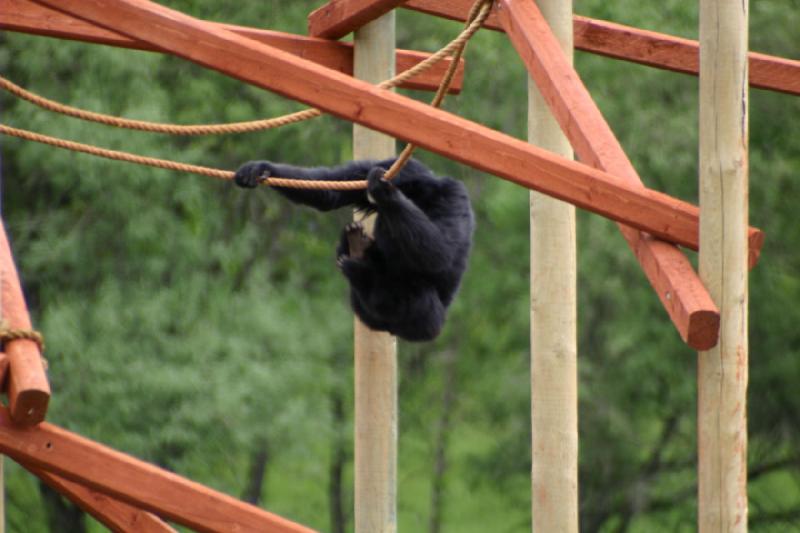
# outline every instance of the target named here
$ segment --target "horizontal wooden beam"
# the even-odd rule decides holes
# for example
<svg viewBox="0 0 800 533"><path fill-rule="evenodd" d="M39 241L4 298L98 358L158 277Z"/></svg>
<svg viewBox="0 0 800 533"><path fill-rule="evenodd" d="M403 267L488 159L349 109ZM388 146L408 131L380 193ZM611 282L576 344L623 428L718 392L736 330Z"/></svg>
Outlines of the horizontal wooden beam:
<svg viewBox="0 0 800 533"><path fill-rule="evenodd" d="M529 0L501 0L497 3L499 19L524 62L545 101L581 160L593 166L618 176L632 184L642 183L629 159L574 69L564 54L558 41L535 3ZM686 256L675 246L652 238L647 234L619 224L620 231L639 260L647 276L683 340L695 349L709 349L716 344L719 332L719 311Z"/></svg>
<svg viewBox="0 0 800 533"><path fill-rule="evenodd" d="M38 477L50 487L66 497L79 507L115 533L178 533L175 529L156 516L75 482L66 479L41 468L22 463L22 466Z"/></svg>
<svg viewBox="0 0 800 533"><path fill-rule="evenodd" d="M574 16L573 23L575 49L663 69L694 75L699 75L699 45L697 41L586 17ZM800 61L758 53L749 52L749 82L752 87L800 95ZM454 20L464 21L474 0L408 0L402 7ZM504 31L494 11L483 25L489 29Z"/></svg>
<svg viewBox="0 0 800 533"><path fill-rule="evenodd" d="M201 485L70 432L46 422L31 428L21 428L12 423L5 408L0 408L0 451L22 464L40 468L109 495L114 498L201 532L312 533L310 529Z"/></svg>
<svg viewBox="0 0 800 533"><path fill-rule="evenodd" d="M338 39L345 36L369 22L378 18L402 4L405 0L330 0L329 2L312 12L308 18L308 25L309 35L329 39Z"/></svg>
<svg viewBox="0 0 800 533"><path fill-rule="evenodd" d="M0 29L53 37L148 51L166 52L153 45L95 25L83 20L38 4L32 0L3 0L3 7L0 11ZM353 47L351 43L343 43L279 32L210 22L238 34L264 43L349 75L353 74ZM444 59L426 71L401 84L401 88L419 90L436 91L450 64L450 59ZM431 54L406 50L396 50L396 72L403 72L427 58ZM462 59L449 92L457 95L463 86L464 64Z"/></svg>
<svg viewBox="0 0 800 533"><path fill-rule="evenodd" d="M111 3L95 0L36 0L84 19L158 46L175 54L238 79L306 103L343 118L383 132L521 185L563 200L647 232L655 236L697 250L699 213L697 207L659 192L626 183L617 177L556 155L512 137L406 97L353 78L146 0L121 0ZM760 242L754 240L753 254L757 257Z"/></svg>
<svg viewBox="0 0 800 533"><path fill-rule="evenodd" d="M4 348L9 360L7 387L8 403L13 420L18 424L25 426L35 425L45 419L51 393L39 347L34 341L26 339L7 341ZM0 220L0 290L2 318L10 328L30 330L32 325L13 258L4 223Z"/></svg>

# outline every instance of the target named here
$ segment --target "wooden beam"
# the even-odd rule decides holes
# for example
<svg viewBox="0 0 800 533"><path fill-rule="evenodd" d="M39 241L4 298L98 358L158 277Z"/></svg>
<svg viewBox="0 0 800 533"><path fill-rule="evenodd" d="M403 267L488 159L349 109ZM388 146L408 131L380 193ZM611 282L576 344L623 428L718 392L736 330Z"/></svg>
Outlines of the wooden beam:
<svg viewBox="0 0 800 533"><path fill-rule="evenodd" d="M698 353L697 443L698 447L698 533L744 533L748 532L747 456L747 394L749 369L748 314L747 230L749 205L747 52L748 44L748 1L704 0L699 3L702 72L699 87L699 188L702 213L699 264L700 275L720 308L722 318L719 344L712 349Z"/></svg>
<svg viewBox="0 0 800 533"><path fill-rule="evenodd" d="M100 0L36 0L93 22L151 43L187 59L247 82L317 107L337 116L389 134L526 187L539 191L642 230L663 239L696 249L698 245L698 209L691 204L643 187L629 184L612 175L556 155L509 136L417 101L328 69L146 0L120 0L111 4ZM764 237L759 230L752 229L751 251L753 259L757 258Z"/></svg>
<svg viewBox="0 0 800 533"><path fill-rule="evenodd" d="M38 467L180 524L201 532L216 532L225 531L275 533L312 533L310 529L206 487L45 422L35 427L22 428L12 423L6 409L0 407L0 451L23 464Z"/></svg>
<svg viewBox="0 0 800 533"><path fill-rule="evenodd" d="M84 511L90 514L97 520L115 533L177 533L177 531L155 515L141 510L122 502L102 493L88 488L78 483L70 481L41 468L22 463L22 466L38 477L50 487L66 497Z"/></svg>
<svg viewBox="0 0 800 533"><path fill-rule="evenodd" d="M699 42L666 34L634 28L610 22L582 17L576 17L574 22L575 38L581 50L654 67L697 76L699 71ZM752 52L748 54L749 66L749 86L796 95L800 95L800 61Z"/></svg>
<svg viewBox="0 0 800 533"><path fill-rule="evenodd" d="M354 418L353 422L354 440L354 533L397 532L397 458L399 409L398 404L398 384L397 339L388 333L372 331L356 317L354 321ZM359 28L354 35L356 58L356 78L374 83L392 74L394 70L392 50L395 46L395 13L386 13L381 17ZM384 159L398 155L394 138L356 124L353 127L353 159ZM374 228L375 215L362 220L371 235ZM357 219L363 218L363 214L356 214Z"/></svg>
<svg viewBox="0 0 800 533"><path fill-rule="evenodd" d="M39 347L33 340L21 339L5 342L5 351L9 360L9 370L7 391L9 406L12 418L18 424L26 426L34 425L45 419L51 393ZM2 299L2 317L12 329L31 329L32 326L6 232L4 223L0 221L0 291Z"/></svg>
<svg viewBox="0 0 800 533"><path fill-rule="evenodd" d="M577 265L576 220L575 207L532 191L530 195L530 343L531 423L531 501L532 531L539 532L579 533L578 424ZM534 82L528 79L528 133L530 142L572 158L573 150ZM571 62L573 56L572 19L573 2L569 0L539 0L538 4L557 38L565 60Z"/></svg>
<svg viewBox="0 0 800 533"><path fill-rule="evenodd" d="M696 76L699 70L699 45L697 41L576 15L573 19L574 43L576 49L609 57ZM752 87L800 95L800 61L758 53L749 52L749 82ZM473 0L408 0L402 7L454 20L464 21ZM494 11L483 25L488 29L504 31Z"/></svg>
<svg viewBox="0 0 800 533"><path fill-rule="evenodd" d="M331 39L338 39L354 31L367 23L380 17L402 4L405 0L330 0L329 2L312 12L308 18L308 24L309 34L316 37Z"/></svg>
<svg viewBox="0 0 800 533"><path fill-rule="evenodd" d="M640 178L576 72L564 55L557 40L535 3L528 0L500 0L498 13L502 24L538 86L545 100L582 161L620 177L634 185L641 184ZM695 348L706 349L716 344L718 335L719 313L689 261L676 246L654 240L646 234L620 224L620 230L631 248L642 260L642 267L683 340Z"/></svg>
<svg viewBox="0 0 800 533"><path fill-rule="evenodd" d="M95 25L91 23L38 4L32 0L3 0L5 6L0 12L0 29L53 37L148 51L167 52L153 45ZM347 74L353 74L353 47L351 43L343 43L273 31L209 22L209 23L277 48ZM404 89L436 91L450 63L450 59L446 59L400 85ZM396 50L397 71L402 73L431 55L426 53L406 50ZM449 93L458 94L463 86L464 64L462 60Z"/></svg>

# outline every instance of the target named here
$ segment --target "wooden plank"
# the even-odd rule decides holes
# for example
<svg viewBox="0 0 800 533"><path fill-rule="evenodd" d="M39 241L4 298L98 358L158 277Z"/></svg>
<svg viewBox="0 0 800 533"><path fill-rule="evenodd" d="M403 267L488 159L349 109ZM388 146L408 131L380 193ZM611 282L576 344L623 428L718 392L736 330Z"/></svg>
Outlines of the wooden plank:
<svg viewBox="0 0 800 533"><path fill-rule="evenodd" d="M748 530L747 447L748 325L747 225L748 221L748 98L747 83L748 1L703 0L700 4L701 71L699 94L699 188L702 213L699 264L700 275L721 311L720 342L715 348L698 354L698 402L697 406L698 456L698 532L703 533L721 532L744 533Z"/></svg>
<svg viewBox="0 0 800 533"><path fill-rule="evenodd" d="M331 0L308 16L308 24L309 34L316 37L331 39L338 39L354 31L367 23L376 19L402 4L405 0Z"/></svg>
<svg viewBox="0 0 800 533"><path fill-rule="evenodd" d="M40 5L32 0L3 0L4 7L0 12L0 29L147 51L166 52L156 46L95 25L86 21ZM273 31L209 22L238 34L270 45L298 56L350 75L353 73L353 47L351 43L343 43ZM414 77L400 85L400 88L433 91L437 89L450 63L448 58L435 65L429 70ZM397 50L396 56L397 70L402 72L419 63L431 54L406 50ZM463 86L464 64L462 59L449 92L457 95Z"/></svg>
<svg viewBox="0 0 800 533"><path fill-rule="evenodd" d="M396 338L385 332L373 332L356 317L354 321L354 513L355 533L397 532L397 448L399 412L397 395L398 379ZM392 51L395 46L395 13L388 13L356 30L354 38L356 64L355 77L374 83L391 75L394 69ZM356 124L353 128L353 159L383 159L395 156L397 148L394 138ZM374 214L363 221L369 232L373 230L375 218Z"/></svg>
<svg viewBox="0 0 800 533"><path fill-rule="evenodd" d="M9 360L9 372L7 390L9 406L12 417L17 424L27 426L37 424L45 418L50 397L50 387L46 376L43 362L38 345L33 340L21 339L5 342L5 351ZM4 223L0 220L0 277L3 318L10 328L31 330L32 326L6 232Z"/></svg>
<svg viewBox="0 0 800 533"><path fill-rule="evenodd" d="M22 463L22 466L38 477L49 486L69 499L79 507L115 533L177 533L175 529L153 514L141 510L77 483L70 481L38 467Z"/></svg>
<svg viewBox="0 0 800 533"><path fill-rule="evenodd" d="M609 57L696 76L699 70L699 45L697 41L576 15L573 19L574 45L576 49ZM800 61L753 52L749 52L749 82L752 87L800 95ZM472 0L409 0L402 7L450 19L463 21L471 6ZM486 29L504 31L494 11L485 24Z"/></svg>
<svg viewBox="0 0 800 533"><path fill-rule="evenodd" d="M584 17L576 17L574 22L575 36L581 50L641 64L697 76L699 71L699 45L698 41L678 37ZM749 62L749 86L791 94L800 95L800 61L751 52L748 56Z"/></svg>
<svg viewBox="0 0 800 533"><path fill-rule="evenodd" d="M629 184L612 175L550 153L522 141L414 100L379 88L246 38L146 0L122 0L109 4L100 0L36 0L93 22L159 46L185 58L244 81L312 105L332 114L389 134L526 187L539 191L642 230L663 239L696 249L698 244L698 209L691 204L643 187ZM751 250L752 257L756 259L764 236L754 228Z"/></svg>
<svg viewBox="0 0 800 533"><path fill-rule="evenodd" d="M164 470L45 422L35 427L22 428L12 423L7 410L0 407L0 451L19 462L46 470L127 503L201 532L311 533L310 529Z"/></svg>
<svg viewBox="0 0 800 533"><path fill-rule="evenodd" d="M530 328L531 364L530 368L531 396L531 507L533 532L579 533L578 444L577 250L575 207L532 191L530 195ZM534 82L529 79L528 141L567 157L573 157L573 150ZM557 38L566 61L571 62L573 57L572 0L539 0L538 4Z"/></svg>
<svg viewBox="0 0 800 533"><path fill-rule="evenodd" d="M580 158L595 167L612 173L635 185L641 184L641 180L613 133L575 71L563 54L557 40L534 2L519 0L500 0L499 14L501 22L542 93L545 100ZM647 258L640 261L646 274L684 341L696 348L706 349L717 343L719 317L717 309L688 260L676 246L661 246L646 234L621 225L621 232L638 257Z"/></svg>

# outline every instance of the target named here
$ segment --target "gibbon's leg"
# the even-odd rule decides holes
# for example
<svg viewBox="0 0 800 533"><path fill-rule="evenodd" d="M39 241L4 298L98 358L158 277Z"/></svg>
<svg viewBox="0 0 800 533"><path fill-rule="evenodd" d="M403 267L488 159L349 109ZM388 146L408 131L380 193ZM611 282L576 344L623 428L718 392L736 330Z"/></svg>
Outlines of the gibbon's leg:
<svg viewBox="0 0 800 533"><path fill-rule="evenodd" d="M373 306L367 306L371 310L376 311L376 316L389 322L389 331L402 338L412 341L428 341L437 337L441 331L445 318L445 309L433 287L427 287L412 291L405 291L396 295L392 308L386 308L386 295L381 295L378 289L371 294ZM393 309L397 314L388 318Z"/></svg>

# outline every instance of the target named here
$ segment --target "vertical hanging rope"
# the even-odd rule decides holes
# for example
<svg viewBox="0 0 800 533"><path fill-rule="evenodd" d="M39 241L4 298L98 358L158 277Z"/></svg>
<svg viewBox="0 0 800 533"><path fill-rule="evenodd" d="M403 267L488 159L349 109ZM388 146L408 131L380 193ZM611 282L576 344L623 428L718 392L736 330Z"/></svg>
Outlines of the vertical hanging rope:
<svg viewBox="0 0 800 533"><path fill-rule="evenodd" d="M440 107L448 90L453 81L458 63L462 57L469 39L482 25L491 11L492 4L491 0L477 0L470 10L466 24L467 28L462 35L465 37L455 51L450 65L431 103L432 107ZM412 143L408 143L393 164L384 175L384 180L391 180L396 176L411 157L417 146Z"/></svg>

